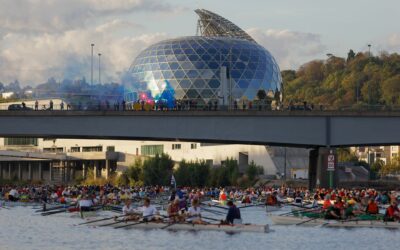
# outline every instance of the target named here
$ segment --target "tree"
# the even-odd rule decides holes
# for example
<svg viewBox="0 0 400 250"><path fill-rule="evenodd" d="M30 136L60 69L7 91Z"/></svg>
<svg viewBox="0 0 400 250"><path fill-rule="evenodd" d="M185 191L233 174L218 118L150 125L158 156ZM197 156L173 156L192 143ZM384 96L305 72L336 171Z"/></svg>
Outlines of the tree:
<svg viewBox="0 0 400 250"><path fill-rule="evenodd" d="M210 171L210 167L205 161L187 162L184 159L181 163L180 161L179 167L174 171L174 175L178 184L183 186L202 187L206 186L209 177Z"/></svg>
<svg viewBox="0 0 400 250"><path fill-rule="evenodd" d="M352 152L351 152L350 148L337 148L336 152L338 159L339 162L358 162L358 157Z"/></svg>
<svg viewBox="0 0 400 250"><path fill-rule="evenodd" d="M355 58L355 54L353 50L351 49L350 49L347 56L347 62L349 62Z"/></svg>
<svg viewBox="0 0 400 250"><path fill-rule="evenodd" d="M396 105L400 104L400 98L399 100L400 94L400 75L396 75L382 82L382 97L386 104L391 105Z"/></svg>
<svg viewBox="0 0 400 250"><path fill-rule="evenodd" d="M254 161L252 161L249 165L246 170L246 174L250 182L252 182L260 175L264 173L264 170L262 166L259 166L254 163Z"/></svg>
<svg viewBox="0 0 400 250"><path fill-rule="evenodd" d="M170 185L170 179L172 175L173 171L174 163L169 155L165 154L158 155L158 153L154 158L150 158L144 161L143 166L143 180L145 185Z"/></svg>
<svg viewBox="0 0 400 250"><path fill-rule="evenodd" d="M132 185L135 185L139 183L139 182L143 182L144 178L144 174L142 161L140 159L136 159L133 165L129 166L129 167L126 172L126 174L130 181Z"/></svg>

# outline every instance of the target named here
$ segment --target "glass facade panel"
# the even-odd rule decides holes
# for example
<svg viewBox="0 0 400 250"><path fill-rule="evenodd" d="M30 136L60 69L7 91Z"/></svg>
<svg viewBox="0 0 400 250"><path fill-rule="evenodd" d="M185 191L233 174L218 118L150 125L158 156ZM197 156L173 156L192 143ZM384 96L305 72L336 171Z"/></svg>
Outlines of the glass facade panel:
<svg viewBox="0 0 400 250"><path fill-rule="evenodd" d="M274 59L268 51L257 43L243 39L227 37L209 37L195 36L193 37L185 37L163 41L151 46L138 55L130 68L131 80L123 82L125 89L125 97L130 97L126 100L131 102L140 101L143 96L152 100L167 99L168 104L174 105L176 99L187 98L200 98L203 103L220 100L215 93L221 92L220 70L223 65L229 73L227 77L233 84L232 92L237 99L253 100L258 90L262 89L268 92L280 92L282 88L282 82L279 68Z"/></svg>

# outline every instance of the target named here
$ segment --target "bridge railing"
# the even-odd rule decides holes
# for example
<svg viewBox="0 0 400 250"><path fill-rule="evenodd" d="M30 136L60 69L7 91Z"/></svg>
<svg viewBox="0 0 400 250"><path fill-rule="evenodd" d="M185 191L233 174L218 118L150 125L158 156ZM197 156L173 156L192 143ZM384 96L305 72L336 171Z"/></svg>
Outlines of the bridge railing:
<svg viewBox="0 0 400 250"><path fill-rule="evenodd" d="M169 107L166 105L142 104L138 103L133 104L129 103L108 103L93 104L71 103L55 104L51 105L50 103L46 104L41 103L40 105L26 104L16 102L12 104L0 103L0 111L19 111L17 110L26 111L33 111L50 110L59 111L63 110L78 111L237 111L241 110L246 111L277 111L275 112L284 111L400 111L400 106L378 105L368 105L338 106L320 105L316 106L310 105L298 105L271 107L271 105L257 104L244 106L232 105L231 106L215 104L180 104L173 107Z"/></svg>

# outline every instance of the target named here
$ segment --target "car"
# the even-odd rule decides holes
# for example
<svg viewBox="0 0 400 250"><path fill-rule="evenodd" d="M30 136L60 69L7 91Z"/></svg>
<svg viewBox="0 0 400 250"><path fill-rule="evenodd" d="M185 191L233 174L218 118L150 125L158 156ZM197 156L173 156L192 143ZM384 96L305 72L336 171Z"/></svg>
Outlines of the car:
<svg viewBox="0 0 400 250"><path fill-rule="evenodd" d="M12 104L8 106L8 110L13 111L28 110L32 110L34 109L25 106L21 104Z"/></svg>

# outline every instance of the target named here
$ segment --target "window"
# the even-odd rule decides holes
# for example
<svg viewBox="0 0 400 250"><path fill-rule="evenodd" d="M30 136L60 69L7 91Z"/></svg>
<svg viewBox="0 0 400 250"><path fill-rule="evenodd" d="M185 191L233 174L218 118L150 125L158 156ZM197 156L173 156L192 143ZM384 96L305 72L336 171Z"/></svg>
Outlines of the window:
<svg viewBox="0 0 400 250"><path fill-rule="evenodd" d="M115 152L115 146L107 146L107 147L106 151L109 152Z"/></svg>
<svg viewBox="0 0 400 250"><path fill-rule="evenodd" d="M71 147L70 152L80 152L80 147Z"/></svg>
<svg viewBox="0 0 400 250"><path fill-rule="evenodd" d="M180 150L181 148L181 144L172 144L172 150Z"/></svg>
<svg viewBox="0 0 400 250"><path fill-rule="evenodd" d="M4 145L7 146L37 146L38 144L38 139L36 138L4 138Z"/></svg>
<svg viewBox="0 0 400 250"><path fill-rule="evenodd" d="M162 145L142 145L141 148L141 153L142 155L151 156L159 154L162 154L164 152L163 149L164 146Z"/></svg>
<svg viewBox="0 0 400 250"><path fill-rule="evenodd" d="M192 143L191 145L191 149L197 149L197 144L196 143Z"/></svg>
<svg viewBox="0 0 400 250"><path fill-rule="evenodd" d="M43 152L48 153L62 153L64 151L62 147L52 147L50 148L43 148Z"/></svg>
<svg viewBox="0 0 400 250"><path fill-rule="evenodd" d="M103 151L103 147L101 146L93 146L91 147L82 147L82 152L101 152Z"/></svg>

